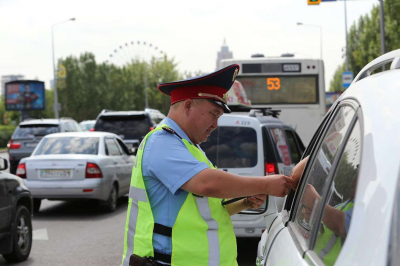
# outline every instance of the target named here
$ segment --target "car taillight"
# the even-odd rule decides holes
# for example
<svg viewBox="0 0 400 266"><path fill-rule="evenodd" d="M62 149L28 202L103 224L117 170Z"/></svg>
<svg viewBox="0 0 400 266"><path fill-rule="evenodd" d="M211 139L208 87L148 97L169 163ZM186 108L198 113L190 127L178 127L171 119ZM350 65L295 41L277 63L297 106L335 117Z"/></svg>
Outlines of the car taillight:
<svg viewBox="0 0 400 266"><path fill-rule="evenodd" d="M268 175L277 174L277 167L275 163L265 163L265 171L266 173L264 174Z"/></svg>
<svg viewBox="0 0 400 266"><path fill-rule="evenodd" d="M87 163L86 172L85 178L103 178L101 170L97 164L93 163Z"/></svg>
<svg viewBox="0 0 400 266"><path fill-rule="evenodd" d="M154 128L155 127L150 127L150 131L152 131Z"/></svg>
<svg viewBox="0 0 400 266"><path fill-rule="evenodd" d="M96 129L92 128L88 131L92 132L95 131L95 130Z"/></svg>
<svg viewBox="0 0 400 266"><path fill-rule="evenodd" d="M21 143L13 141L14 140L10 140L8 144L7 145L8 148L11 149L19 149L21 147Z"/></svg>
<svg viewBox="0 0 400 266"><path fill-rule="evenodd" d="M26 178L26 168L25 163L20 163L22 164L19 164L16 171L16 175L20 177L21 178Z"/></svg>

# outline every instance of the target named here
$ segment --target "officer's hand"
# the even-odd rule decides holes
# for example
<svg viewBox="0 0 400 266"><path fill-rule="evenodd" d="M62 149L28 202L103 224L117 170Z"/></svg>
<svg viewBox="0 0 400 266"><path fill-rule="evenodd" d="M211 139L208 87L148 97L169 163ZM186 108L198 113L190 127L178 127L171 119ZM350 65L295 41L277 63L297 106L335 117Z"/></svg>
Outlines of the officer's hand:
<svg viewBox="0 0 400 266"><path fill-rule="evenodd" d="M290 177L282 175L269 175L271 176L266 176L265 179L267 183L267 189L266 194L273 196L282 197L286 196L290 191L294 184L293 180Z"/></svg>
<svg viewBox="0 0 400 266"><path fill-rule="evenodd" d="M249 208L256 209L260 208L264 203L266 200L266 195L264 194L260 194L252 196L246 198L246 202L249 207Z"/></svg>

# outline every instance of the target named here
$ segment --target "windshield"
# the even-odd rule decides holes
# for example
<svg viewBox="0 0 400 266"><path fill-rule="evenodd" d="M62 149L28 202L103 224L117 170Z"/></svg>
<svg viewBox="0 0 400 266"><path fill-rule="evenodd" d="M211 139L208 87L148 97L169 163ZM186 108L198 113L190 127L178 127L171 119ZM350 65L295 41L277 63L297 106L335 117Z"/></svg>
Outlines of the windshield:
<svg viewBox="0 0 400 266"><path fill-rule="evenodd" d="M37 149L34 155L66 154L87 154L94 155L98 154L99 138L97 137L55 137L51 138L44 138Z"/></svg>
<svg viewBox="0 0 400 266"><path fill-rule="evenodd" d="M314 104L318 103L318 95L317 76L279 76L257 77L245 77L241 76L236 79L241 82L246 92L248 98L252 104Z"/></svg>
<svg viewBox="0 0 400 266"><path fill-rule="evenodd" d="M121 136L124 139L142 139L150 130L151 125L149 123L147 116L143 115L136 115L134 116L104 116L99 118L95 126L95 131L101 131L114 133Z"/></svg>
<svg viewBox="0 0 400 266"><path fill-rule="evenodd" d="M58 125L48 124L41 124L39 125L20 125L16 130L13 136L13 138L23 138L39 136L44 136L53 133L55 133L59 132Z"/></svg>

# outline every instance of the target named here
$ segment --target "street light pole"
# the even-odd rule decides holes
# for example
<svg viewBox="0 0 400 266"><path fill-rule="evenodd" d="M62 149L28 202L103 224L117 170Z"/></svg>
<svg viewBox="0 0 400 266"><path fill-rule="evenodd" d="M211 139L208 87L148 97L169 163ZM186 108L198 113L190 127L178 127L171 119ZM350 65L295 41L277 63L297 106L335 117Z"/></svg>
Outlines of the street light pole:
<svg viewBox="0 0 400 266"><path fill-rule="evenodd" d="M322 61L323 58L323 52L322 45L323 47L322 36L322 27L318 25L305 24L300 22L298 22L297 25L299 26L303 26L318 27L320 31L320 57Z"/></svg>
<svg viewBox="0 0 400 266"><path fill-rule="evenodd" d="M54 86L54 102L53 107L55 115L55 118L58 119L59 117L59 105L58 101L57 84L57 77L55 61L54 42L54 26L71 21L75 21L75 18L71 18L71 19L66 20L52 25L51 27L52 47L53 74L54 80L53 78Z"/></svg>
<svg viewBox="0 0 400 266"><path fill-rule="evenodd" d="M379 0L380 4L380 26L381 44L381 53L382 55L385 54L385 30L384 13L384 7L383 0ZM384 66L383 64L382 69L385 70L385 65Z"/></svg>
<svg viewBox="0 0 400 266"><path fill-rule="evenodd" d="M346 0L344 0L344 4L345 18L345 31L346 45L345 49L346 65L346 72L350 71L349 70L349 66L348 59L349 58L348 53L349 55L348 50L348 40L347 23L347 13L346 4Z"/></svg>

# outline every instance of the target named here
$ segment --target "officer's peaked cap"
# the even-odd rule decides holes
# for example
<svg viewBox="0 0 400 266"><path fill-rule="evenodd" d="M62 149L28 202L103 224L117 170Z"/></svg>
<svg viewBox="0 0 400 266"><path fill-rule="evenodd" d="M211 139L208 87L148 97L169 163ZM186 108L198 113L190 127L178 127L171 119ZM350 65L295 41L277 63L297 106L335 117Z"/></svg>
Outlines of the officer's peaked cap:
<svg viewBox="0 0 400 266"><path fill-rule="evenodd" d="M158 89L165 94L171 96L171 105L178 102L188 99L207 99L220 106L223 108L225 113L230 113L231 111L227 105L226 94L233 84L240 68L238 64L234 64L217 71L206 75L169 83L166 83L158 85Z"/></svg>

